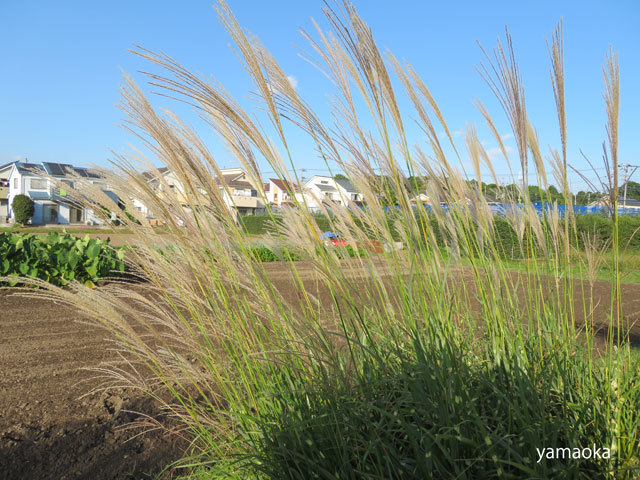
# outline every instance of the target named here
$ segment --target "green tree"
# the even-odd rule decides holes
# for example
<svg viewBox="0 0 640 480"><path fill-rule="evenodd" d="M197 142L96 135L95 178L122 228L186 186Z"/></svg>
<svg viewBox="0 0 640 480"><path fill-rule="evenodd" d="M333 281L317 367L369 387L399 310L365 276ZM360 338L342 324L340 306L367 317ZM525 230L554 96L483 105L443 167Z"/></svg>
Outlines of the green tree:
<svg viewBox="0 0 640 480"><path fill-rule="evenodd" d="M530 185L529 187L528 185L529 200L532 202L538 202L543 200L544 199L544 190L542 189L538 186L534 185Z"/></svg>
<svg viewBox="0 0 640 480"><path fill-rule="evenodd" d="M336 180L348 180L348 177L343 174L337 174L332 177Z"/></svg>
<svg viewBox="0 0 640 480"><path fill-rule="evenodd" d="M427 181L427 177L415 176L410 176L407 178L409 189L412 193L416 194L422 191L426 188Z"/></svg>
<svg viewBox="0 0 640 480"><path fill-rule="evenodd" d="M20 194L14 197L12 204L12 209L14 213L16 222L25 225L33 217L35 208L34 207L34 203L32 199L26 195Z"/></svg>
<svg viewBox="0 0 640 480"><path fill-rule="evenodd" d="M626 190L627 198L630 199L640 200L640 183L629 181L626 186ZM625 184L619 187L619 195L621 199L624 197L625 191Z"/></svg>

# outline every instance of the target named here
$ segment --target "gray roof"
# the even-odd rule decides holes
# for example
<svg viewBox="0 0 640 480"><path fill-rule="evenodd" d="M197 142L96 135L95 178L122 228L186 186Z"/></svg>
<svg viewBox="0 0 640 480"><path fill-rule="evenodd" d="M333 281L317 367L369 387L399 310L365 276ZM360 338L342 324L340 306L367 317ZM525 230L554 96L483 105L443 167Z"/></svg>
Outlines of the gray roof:
<svg viewBox="0 0 640 480"><path fill-rule="evenodd" d="M349 193L358 193L354 186L351 183L348 179L336 179L335 182L343 188Z"/></svg>
<svg viewBox="0 0 640 480"><path fill-rule="evenodd" d="M150 171L146 171L142 172L142 176L148 181L150 181L156 178L156 175L154 170L148 170ZM169 170L167 167L162 167L157 169L158 173L163 174Z"/></svg>
<svg viewBox="0 0 640 480"><path fill-rule="evenodd" d="M322 191L329 192L336 191L336 190L333 186L329 185L321 184L315 184L315 185L318 189Z"/></svg>
<svg viewBox="0 0 640 480"><path fill-rule="evenodd" d="M3 165L0 165L0 171L1 171L11 166L15 163L17 163L16 161L12 161L12 162L7 163Z"/></svg>

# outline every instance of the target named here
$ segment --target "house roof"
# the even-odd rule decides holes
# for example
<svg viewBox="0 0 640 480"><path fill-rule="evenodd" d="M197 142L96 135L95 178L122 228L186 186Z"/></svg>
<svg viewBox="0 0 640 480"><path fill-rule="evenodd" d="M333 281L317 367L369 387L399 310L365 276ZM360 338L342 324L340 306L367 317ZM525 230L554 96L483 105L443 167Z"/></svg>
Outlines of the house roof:
<svg viewBox="0 0 640 480"><path fill-rule="evenodd" d="M39 176L68 177L75 177L77 176L87 178L100 178L101 176L97 171L82 167L76 167L69 164L65 164L49 162L44 162L41 164L35 164L19 162L16 162L15 165L19 172L23 174L27 174Z"/></svg>
<svg viewBox="0 0 640 480"><path fill-rule="evenodd" d="M347 179L335 179L335 182L343 188L349 193L358 193L352 183Z"/></svg>
<svg viewBox="0 0 640 480"><path fill-rule="evenodd" d="M25 174L40 175L45 175L47 174L42 165L38 164L30 164L18 162L15 165L19 173Z"/></svg>
<svg viewBox="0 0 640 480"><path fill-rule="evenodd" d="M289 190L293 191L298 190L298 186L295 183L281 180L282 179L277 179L269 178L270 182L272 182L282 190L286 191ZM268 187L267 190L268 192Z"/></svg>
<svg viewBox="0 0 640 480"><path fill-rule="evenodd" d="M242 173L236 173L232 174L222 175L222 177L215 177L215 183L219 185L226 184L228 187L244 189L255 189L255 187L249 182L245 180L236 180L244 175Z"/></svg>
<svg viewBox="0 0 640 480"><path fill-rule="evenodd" d="M2 165L0 165L0 172L8 167L12 166L13 164L17 163L17 161L13 161Z"/></svg>
<svg viewBox="0 0 640 480"><path fill-rule="evenodd" d="M142 176L148 181L150 181L156 178L156 174L155 170L150 170L142 172ZM166 167L162 167L157 169L157 173L158 172L162 175L170 170Z"/></svg>
<svg viewBox="0 0 640 480"><path fill-rule="evenodd" d="M335 190L337 189L330 185L320 184L315 184L316 187L320 190L326 192L330 192L337 191Z"/></svg>

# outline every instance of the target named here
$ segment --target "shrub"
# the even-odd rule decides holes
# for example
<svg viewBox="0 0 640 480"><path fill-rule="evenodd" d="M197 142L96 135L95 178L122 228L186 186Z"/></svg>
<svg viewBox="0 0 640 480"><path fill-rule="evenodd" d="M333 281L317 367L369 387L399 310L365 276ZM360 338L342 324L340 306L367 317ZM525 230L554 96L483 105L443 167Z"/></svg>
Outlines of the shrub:
<svg viewBox="0 0 640 480"><path fill-rule="evenodd" d="M12 209L14 213L15 217L15 221L23 225L27 224L33 216L35 210L34 203L32 199L26 195L22 194L19 194L14 197L12 204Z"/></svg>
<svg viewBox="0 0 640 480"><path fill-rule="evenodd" d="M245 216L240 216L239 220L245 232L252 235L262 235L274 229L273 220L269 215L247 215ZM275 217L277 223L280 217Z"/></svg>

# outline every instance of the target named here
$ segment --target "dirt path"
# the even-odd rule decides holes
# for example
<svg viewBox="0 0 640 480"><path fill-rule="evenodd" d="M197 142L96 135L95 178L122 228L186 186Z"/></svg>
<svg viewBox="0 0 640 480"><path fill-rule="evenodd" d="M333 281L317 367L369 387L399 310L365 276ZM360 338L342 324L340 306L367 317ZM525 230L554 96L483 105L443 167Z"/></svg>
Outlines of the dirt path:
<svg viewBox="0 0 640 480"><path fill-rule="evenodd" d="M133 420L134 415L125 410L157 414L157 409L153 404L129 391L95 394L79 398L97 384L93 374L82 369L99 366L102 361L112 358L114 354L103 330L80 323L81 317L69 307L43 300L12 296L0 291L0 417L0 479L104 479L145 478L180 457L186 447L174 439L155 434L130 439L132 432L119 428ZM630 322L637 320L640 312L640 285L628 284L623 286L624 309ZM282 264L270 264L267 269L284 297L297 295L291 285L288 267ZM594 302L599 305L594 315L601 323L606 318L610 292L609 284L600 281L594 291ZM332 301L329 294L314 288L313 273L309 266L301 265L300 272L305 284L323 303Z"/></svg>

